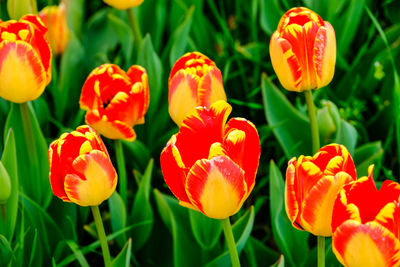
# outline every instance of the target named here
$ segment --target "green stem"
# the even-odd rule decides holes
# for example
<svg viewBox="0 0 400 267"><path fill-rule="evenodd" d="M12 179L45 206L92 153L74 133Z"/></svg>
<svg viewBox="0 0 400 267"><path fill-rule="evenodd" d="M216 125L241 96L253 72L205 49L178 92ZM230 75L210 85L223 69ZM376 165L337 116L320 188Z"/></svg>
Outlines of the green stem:
<svg viewBox="0 0 400 267"><path fill-rule="evenodd" d="M318 252L318 261L317 266L320 267L324 267L325 265L325 237L321 236L318 236L317 239L317 243L318 249L317 254Z"/></svg>
<svg viewBox="0 0 400 267"><path fill-rule="evenodd" d="M137 19L137 18L133 10L133 8L129 8L128 10L127 8L127 14L128 20L134 35L135 43L138 51L140 49L142 41L142 36Z"/></svg>
<svg viewBox="0 0 400 267"><path fill-rule="evenodd" d="M126 206L127 202L127 177L125 165L125 161L122 144L121 140L115 140L115 147L117 164L119 180L119 192L122 199Z"/></svg>
<svg viewBox="0 0 400 267"><path fill-rule="evenodd" d="M111 265L111 259L106 236L101 216L98 206L91 206L91 208L93 215L97 231L98 236L101 246L105 267L110 267Z"/></svg>
<svg viewBox="0 0 400 267"><path fill-rule="evenodd" d="M238 267L242 266L240 264L239 257L237 251L235 242L229 217L228 218L220 220L222 224L223 229L226 241L230 255L231 259L232 267Z"/></svg>
<svg viewBox="0 0 400 267"><path fill-rule="evenodd" d="M320 145L319 132L314 105L311 90L308 90L304 92L307 106L310 123L311 128L312 142L312 150L314 154L320 149Z"/></svg>

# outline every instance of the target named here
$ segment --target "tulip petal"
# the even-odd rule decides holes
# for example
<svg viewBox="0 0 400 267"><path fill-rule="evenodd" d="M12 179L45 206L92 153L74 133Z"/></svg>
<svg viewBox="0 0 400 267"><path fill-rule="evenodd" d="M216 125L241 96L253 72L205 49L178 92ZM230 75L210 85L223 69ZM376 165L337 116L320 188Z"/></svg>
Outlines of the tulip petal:
<svg viewBox="0 0 400 267"><path fill-rule="evenodd" d="M323 87L330 83L334 75L335 66L336 60L336 39L334 30L332 26L329 22L325 22L323 26L319 28L317 33L315 37L314 49L313 54L314 64L315 68L318 87Z"/></svg>
<svg viewBox="0 0 400 267"><path fill-rule="evenodd" d="M349 220L353 220L361 223L361 219L359 210L357 206L351 203L348 203L346 193L344 190L341 190L337 198L336 199L333 209L331 228L332 228L332 232L335 232L337 227L339 227L344 221Z"/></svg>
<svg viewBox="0 0 400 267"><path fill-rule="evenodd" d="M65 181L65 191L71 201L82 206L96 206L101 204L105 199L109 198L114 191L117 183L117 175L109 159L105 153L95 150L87 154L81 155L73 161L73 167L76 173L67 174Z"/></svg>
<svg viewBox="0 0 400 267"><path fill-rule="evenodd" d="M286 171L285 194L285 209L289 219L292 223L295 228L301 230L305 230L298 221L298 216L300 212L299 200L296 195L297 190L296 177L296 169L294 164L292 164L297 158L292 158L289 162L288 167Z"/></svg>
<svg viewBox="0 0 400 267"><path fill-rule="evenodd" d="M133 65L128 69L127 74L131 81L133 85L131 90L132 94L132 100L135 106L138 106L133 110L136 110L135 114L135 118L139 119L143 118L148 109L149 105L149 101L150 97L148 85L148 76L146 70L142 67L138 65ZM140 123L144 123L144 121Z"/></svg>
<svg viewBox="0 0 400 267"><path fill-rule="evenodd" d="M188 175L186 185L186 190L193 205L197 207L204 214L209 217L217 219L224 219L234 214L239 210L243 203L247 194L246 185L244 178L244 173L242 169L230 159L225 156L218 156L220 157L215 157L210 160L198 160L191 169Z"/></svg>
<svg viewBox="0 0 400 267"><path fill-rule="evenodd" d="M277 74L279 80L283 87L291 91L296 91L300 92L303 90L299 87L302 81L302 77L301 75L302 71L301 66L299 60L293 51L292 46L287 40L280 38L279 32L275 31L272 36L270 43L270 54L271 60L274 70Z"/></svg>
<svg viewBox="0 0 400 267"><path fill-rule="evenodd" d="M210 108L202 107L198 107L195 109L193 114L186 116L180 129L180 132L177 136L176 145L178 148L185 166L191 166L199 159L208 158L210 146L216 142L222 143L222 135L224 130L224 126L232 108L229 104L224 101L216 101Z"/></svg>
<svg viewBox="0 0 400 267"><path fill-rule="evenodd" d="M260 155L261 151L259 138L257 130L254 124L247 120L239 118L232 118L227 124L225 128L224 144L230 158L244 170L245 174L245 180L248 187L247 190L249 195L254 186L256 173L258 168Z"/></svg>
<svg viewBox="0 0 400 267"><path fill-rule="evenodd" d="M359 222L348 220L338 227L333 236L332 245L333 251L338 259L343 265L348 266L396 266L399 264L400 254L400 242L390 231L374 221L364 224L360 224Z"/></svg>
<svg viewBox="0 0 400 267"><path fill-rule="evenodd" d="M160 161L162 172L166 183L170 189L173 194L182 202L188 203L191 207L190 201L186 193L185 188L186 180L186 176L190 169L184 165L179 151L175 144L176 142L176 135L172 136L167 145L161 152Z"/></svg>
<svg viewBox="0 0 400 267"><path fill-rule="evenodd" d="M197 91L198 97L199 105L210 107L209 106L213 103L219 100L227 100L225 92L222 81L222 77L221 73L219 69L214 66L201 80L198 86L198 93Z"/></svg>
<svg viewBox="0 0 400 267"><path fill-rule="evenodd" d="M190 113L191 110L198 106L197 99L197 94L198 80L196 80L194 76L186 73L185 70L181 70L170 80L169 87L169 112L172 119L179 127L186 116L185 115Z"/></svg>
<svg viewBox="0 0 400 267"><path fill-rule="evenodd" d="M325 176L317 182L308 194L303 203L301 216L302 226L308 231L319 236L332 236L331 222L333 207L338 194L340 191L343 185L352 181L350 175L344 172L340 172L334 176Z"/></svg>
<svg viewBox="0 0 400 267"><path fill-rule="evenodd" d="M397 239L400 239L400 203L396 201L397 202L392 202L385 205L380 211L376 217L375 220L387 229L392 232Z"/></svg>
<svg viewBox="0 0 400 267"><path fill-rule="evenodd" d="M85 118L86 122L103 135L108 138L113 139L124 139L128 141L134 141L136 138L136 134L133 128L123 122L115 120L111 121L104 115L100 118L96 112L87 111Z"/></svg>
<svg viewBox="0 0 400 267"><path fill-rule="evenodd" d="M47 84L46 72L39 56L29 43L21 41L10 42L5 40L0 43L0 81L0 96L8 100L18 103L20 103L35 99L41 95ZM1 33L3 37L5 32Z"/></svg>

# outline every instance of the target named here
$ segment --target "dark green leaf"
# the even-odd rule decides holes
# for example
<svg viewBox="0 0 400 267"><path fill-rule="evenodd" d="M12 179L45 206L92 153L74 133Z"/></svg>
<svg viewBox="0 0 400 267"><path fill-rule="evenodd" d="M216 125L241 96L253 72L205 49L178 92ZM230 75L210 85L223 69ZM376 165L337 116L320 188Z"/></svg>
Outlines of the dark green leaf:
<svg viewBox="0 0 400 267"><path fill-rule="evenodd" d="M197 211L189 210L189 215L191 227L195 238L201 248L205 250L209 250L213 248L219 240L222 229L221 224L218 220L212 219Z"/></svg>
<svg viewBox="0 0 400 267"><path fill-rule="evenodd" d="M125 228L126 227L127 217L127 213L125 205L122 199L116 190L108 200L109 207L111 215L111 227L113 232L115 232ZM127 239L126 234L125 236L124 234L116 238L117 243L122 247L125 243Z"/></svg>
<svg viewBox="0 0 400 267"><path fill-rule="evenodd" d="M130 237L127 242L123 248L117 256L112 262L112 266L115 267L123 267L121 266L129 267L130 265L131 254L132 248L132 240Z"/></svg>

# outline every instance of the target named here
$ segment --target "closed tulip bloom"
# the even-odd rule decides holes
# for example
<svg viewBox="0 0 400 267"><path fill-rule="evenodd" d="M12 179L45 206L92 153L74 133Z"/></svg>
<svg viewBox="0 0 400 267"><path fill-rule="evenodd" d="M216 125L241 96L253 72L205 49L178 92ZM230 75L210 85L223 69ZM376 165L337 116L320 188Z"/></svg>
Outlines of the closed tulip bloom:
<svg viewBox="0 0 400 267"><path fill-rule="evenodd" d="M186 54L176 61L171 71L169 78L169 112L172 119L179 127L185 117L185 116L198 106L203 106L210 107L212 103L221 100L226 101L226 96L223 85L221 73L213 61L204 55L198 52L191 52Z"/></svg>
<svg viewBox="0 0 400 267"><path fill-rule="evenodd" d="M103 0L105 3L113 7L118 9L123 10L141 5L143 1L144 0Z"/></svg>
<svg viewBox="0 0 400 267"><path fill-rule="evenodd" d="M334 232L332 238L332 248L338 260L345 266L351 267L356 266L370 267L385 266L400 266L400 205L399 201L400 193L400 185L396 182L388 180L384 181L379 191L377 190L372 175L373 166L369 166L369 177L363 177L344 186L335 202L332 221L332 228Z"/></svg>
<svg viewBox="0 0 400 267"><path fill-rule="evenodd" d="M48 151L50 171L49 178L54 195L66 202L72 202L81 206L95 206L99 205L105 200L109 198L116 188L117 180L117 175L109 157L107 150L103 142L97 133L87 125L78 127L74 132L62 134L59 139L51 143Z"/></svg>
<svg viewBox="0 0 400 267"><path fill-rule="evenodd" d="M329 84L333 77L334 73L336 57L336 41L334 29L330 23L322 20L320 16L314 12L304 7L295 7L286 12L279 21L278 28L273 34L270 41L270 54L272 65L277 75L282 86L288 90L301 92L307 90L320 88Z"/></svg>
<svg viewBox="0 0 400 267"><path fill-rule="evenodd" d="M70 31L68 26L67 21L66 7L64 3L62 3L58 6L48 6L43 9L39 14L39 15L43 22L48 28L48 36L51 46L52 50L54 54L59 54L64 52L69 41L70 37Z"/></svg>
<svg viewBox="0 0 400 267"><path fill-rule="evenodd" d="M260 156L260 144L257 130L251 122L241 118L231 118L227 124L227 118L231 111L231 106L224 101L218 101L209 107L197 107L194 112L185 118L179 132L171 138L161 154L161 169L167 185L183 206L197 210L209 217L217 219L224 219L234 214L238 211L253 189Z"/></svg>
<svg viewBox="0 0 400 267"><path fill-rule="evenodd" d="M111 139L124 139L130 141L136 140L136 134L132 126L144 123L144 117L149 105L149 93L148 80L146 71L143 67L136 65L132 66L126 73L116 65L112 64L103 64L91 72L83 86L80 99L80 107L87 111L85 118L86 122L104 136Z"/></svg>
<svg viewBox="0 0 400 267"><path fill-rule="evenodd" d="M19 21L11 20L2 22L0 19L0 97L16 103L21 103L33 100L39 97L51 80L51 67L52 57L49 42L45 36L47 29L37 16L29 15L25 15Z"/></svg>
<svg viewBox="0 0 400 267"><path fill-rule="evenodd" d="M313 157L309 156L301 156L297 159L293 158L289 161L286 173L285 196L285 206L287 214L294 227L300 230L304 230L318 236L332 236L331 221L333 207L335 200L343 185L348 183L356 179L356 170L351 156L347 150L343 145L331 144L321 148Z"/></svg>

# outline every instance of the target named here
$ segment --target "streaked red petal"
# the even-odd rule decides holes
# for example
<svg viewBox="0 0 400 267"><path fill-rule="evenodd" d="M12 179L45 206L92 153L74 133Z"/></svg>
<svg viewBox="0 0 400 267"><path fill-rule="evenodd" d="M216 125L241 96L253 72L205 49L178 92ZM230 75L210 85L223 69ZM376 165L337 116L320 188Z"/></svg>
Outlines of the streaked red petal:
<svg viewBox="0 0 400 267"><path fill-rule="evenodd" d="M351 267L352 266L396 266L399 264L400 254L400 243L391 232L376 222L369 222L365 224L360 224L359 222L348 220L338 227L333 236L332 245L333 251L338 259L343 265Z"/></svg>
<svg viewBox="0 0 400 267"><path fill-rule="evenodd" d="M286 171L285 194L285 209L289 219L294 227L300 230L304 230L304 228L302 227L298 218L300 211L301 205L297 197L298 192L296 182L296 171L295 166L296 158L292 158L289 162L288 167Z"/></svg>
<svg viewBox="0 0 400 267"><path fill-rule="evenodd" d="M201 80L198 86L198 90L197 92L199 105L209 107L213 103L219 100L227 100L225 92L223 85L221 72L217 67L213 67Z"/></svg>
<svg viewBox="0 0 400 267"><path fill-rule="evenodd" d="M392 232L397 239L400 240L400 203L396 201L387 204L382 208L376 217L375 220L387 229Z"/></svg>
<svg viewBox="0 0 400 267"><path fill-rule="evenodd" d="M257 172L261 150L259 138L257 130L253 123L247 120L239 118L233 118L227 123L225 128L224 145L230 158L245 171L245 180L248 187L247 190L249 195L255 185L255 177Z"/></svg>
<svg viewBox="0 0 400 267"><path fill-rule="evenodd" d="M186 193L185 188L186 180L186 176L189 171L190 167L186 167L183 162L180 153L178 149L175 145L176 140L176 136L174 134L169 141L166 147L162 150L160 159L161 169L166 183L172 192L181 202L191 203Z"/></svg>
<svg viewBox="0 0 400 267"><path fill-rule="evenodd" d="M226 156L218 156L220 157L215 157L210 160L205 160L205 159L197 161L191 169L187 177L186 188L191 203L207 216L216 219L223 219L233 215L240 209L247 195L246 189L247 187L244 181L244 173L242 169Z"/></svg>

